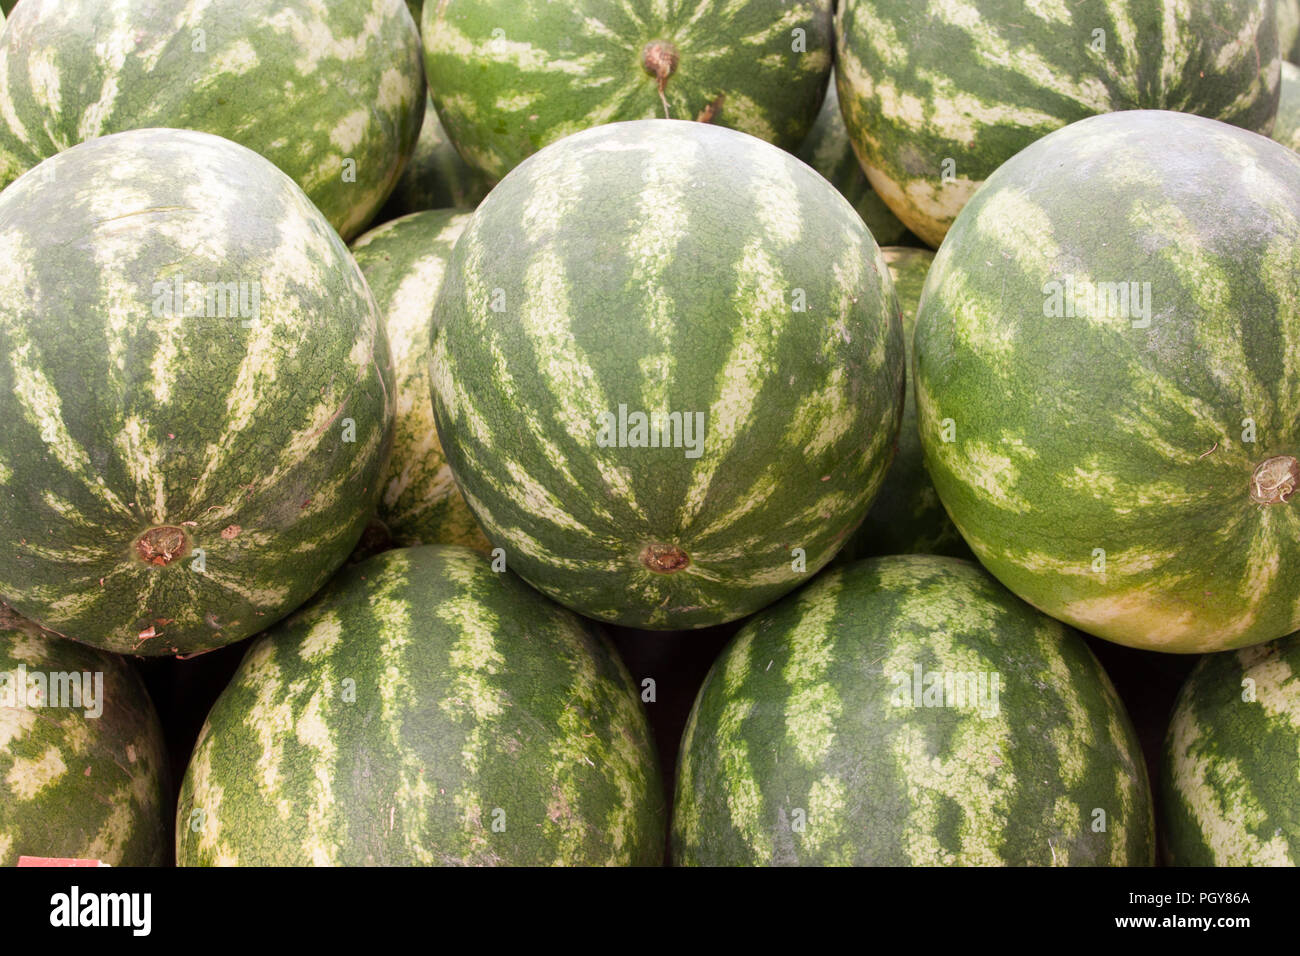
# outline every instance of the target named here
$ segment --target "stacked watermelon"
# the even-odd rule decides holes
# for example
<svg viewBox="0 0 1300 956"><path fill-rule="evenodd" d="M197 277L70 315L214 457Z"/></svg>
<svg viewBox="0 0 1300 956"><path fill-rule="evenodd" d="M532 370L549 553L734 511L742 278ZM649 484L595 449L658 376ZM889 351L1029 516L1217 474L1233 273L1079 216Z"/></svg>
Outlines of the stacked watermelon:
<svg viewBox="0 0 1300 956"><path fill-rule="evenodd" d="M1268 134L1277 109L1280 59L1274 6L1251 0L1091 0L1069 4L1026 4L1021 0L983 0L957 5L936 0L841 0L836 19L837 84L847 127L872 186L904 224L929 244L937 246L980 184L1002 163L1049 132L1090 115L1113 110L1172 109L1203 115Z"/></svg>
<svg viewBox="0 0 1300 956"><path fill-rule="evenodd" d="M0 604L0 866L13 866L21 856L98 861L113 866L159 866L165 861L172 800L161 724L140 678L123 658L58 638Z"/></svg>
<svg viewBox="0 0 1300 956"><path fill-rule="evenodd" d="M550 865L657 864L664 840L663 794L648 726L630 677L612 649L582 620L547 601L513 576L494 573L486 559L458 547L423 547L386 552L341 574L314 602L256 641L202 729L183 785L176 822L177 858L182 865Z"/></svg>
<svg viewBox="0 0 1300 956"><path fill-rule="evenodd" d="M1159 821L1168 863L1266 865L1299 861L1300 523L1291 500L1300 479L1300 90L1298 0L839 0L439 0L0 0L0 505L0 865L27 854L155 864L200 865L660 865L697 865L1150 865L1158 822L1141 747L1164 733ZM730 621L738 629L698 690L668 788L659 767L679 742L646 674L681 685L656 636L604 625L679 631L707 670L710 638L687 632ZM1166 726L1144 690L1132 719L1082 632L1144 650L1097 647L1123 691L1141 668L1201 651ZM190 755L175 800L165 743ZM241 662L219 649L251 637Z"/></svg>

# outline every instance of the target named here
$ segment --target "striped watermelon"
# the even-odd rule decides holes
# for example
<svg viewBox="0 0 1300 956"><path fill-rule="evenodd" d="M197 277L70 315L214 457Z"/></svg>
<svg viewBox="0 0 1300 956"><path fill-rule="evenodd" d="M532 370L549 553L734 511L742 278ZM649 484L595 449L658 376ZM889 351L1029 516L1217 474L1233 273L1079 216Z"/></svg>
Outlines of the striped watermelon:
<svg viewBox="0 0 1300 956"><path fill-rule="evenodd" d="M0 42L0 187L54 153L96 136L145 127L189 128L221 135L261 153L292 177L345 238L356 235L384 202L415 145L424 102L418 33L403 0L214 0L198 4L182 0L22 0Z"/></svg>
<svg viewBox="0 0 1300 956"><path fill-rule="evenodd" d="M837 91L833 80L828 85L825 99L811 130L796 155L833 184L851 203L867 225L878 244L885 246L896 244L911 234L871 187L853 151L840 109Z"/></svg>
<svg viewBox="0 0 1300 956"><path fill-rule="evenodd" d="M588 624L542 598L512 575L494 573L486 560L462 548L434 546L390 551L342 573L314 603L256 642L205 722L183 783L177 820L177 860L182 865L660 864L664 845L663 794L649 727L629 675L610 646Z"/></svg>
<svg viewBox="0 0 1300 956"><path fill-rule="evenodd" d="M916 555L872 559L837 569L747 622L710 671L692 710L681 746L672 832L673 861L680 865L1149 865L1154 862L1154 814L1144 761L1133 727L1110 681L1080 635L1026 606L973 564L951 558Z"/></svg>
<svg viewBox="0 0 1300 956"><path fill-rule="evenodd" d="M21 613L62 634L114 651L146 654L187 653L237 641L270 625L318 590L349 553L376 502L391 440L393 377L376 307L359 269L335 231L292 181L256 153L207 133L146 129L96 139L54 156L0 193L0 591Z"/></svg>
<svg viewBox="0 0 1300 956"><path fill-rule="evenodd" d="M397 545L460 544L486 551L490 547L459 492L438 442L431 401L428 360L433 309L452 248L471 215L453 210L429 210L391 221L363 235L353 246L354 255L377 301L392 353L396 384L396 412L392 455L384 481L378 516Z"/></svg>
<svg viewBox="0 0 1300 956"><path fill-rule="evenodd" d="M1197 116L1137 110L1094 117L1047 136L1001 167L960 215L930 270L915 334L915 389L920 432L931 477L956 525L985 566L1022 598L1065 622L1118 643L1177 653L1230 649L1274 639L1300 627L1300 514L1287 501L1300 474L1300 405L1300 156L1261 136Z"/></svg>
<svg viewBox="0 0 1300 956"><path fill-rule="evenodd" d="M912 343L918 303L934 254L927 250L902 247L884 247L881 252L893 279L902 317L909 379L895 458L879 492L862 524L835 559L841 564L872 556L911 553L924 553L970 558L970 551L949 518L926 471L916 420L915 402L910 385Z"/></svg>
<svg viewBox="0 0 1300 956"><path fill-rule="evenodd" d="M448 134L468 163L496 181L538 149L576 131L604 123L651 118L696 119L739 130L792 150L803 142L822 104L832 59L832 0L704 0L689 4L642 0L576 0L570 4L543 0L441 0L424 8L422 32L429 89Z"/></svg>
<svg viewBox="0 0 1300 956"><path fill-rule="evenodd" d="M460 208L469 209L475 208L491 188L491 182L470 168L455 150L443 129L431 100L426 99L423 123L413 154L379 217L382 222L428 209Z"/></svg>
<svg viewBox="0 0 1300 956"><path fill-rule="evenodd" d="M904 351L894 292L878 248L852 208L825 180L784 151L729 129L675 120L645 120L590 129L545 148L501 182L482 204L456 246L438 303L432 365L435 412L443 448L468 502L493 544L507 550L509 567L554 599L594 618L652 629L693 628L738 618L765 606L828 563L863 516L889 465L903 407Z"/></svg>
<svg viewBox="0 0 1300 956"><path fill-rule="evenodd" d="M1230 653L1203 656L1177 697L1162 756L1162 825L1167 863L1178 865L1211 866L1300 866L1300 634L1282 640Z"/></svg>
<svg viewBox="0 0 1300 956"><path fill-rule="evenodd" d="M1278 102L1279 66L1276 13L1272 0L1053 0L1026 5L1022 0L841 0L837 17L837 83L846 123L871 184L904 224L936 247L976 189L1000 164L1048 132L1093 114L1116 110L1168 109L1204 115L1266 134L1270 131Z"/></svg>
<svg viewBox="0 0 1300 956"><path fill-rule="evenodd" d="M1272 135L1273 139L1294 150L1300 151L1300 67L1288 62L1282 64L1281 94L1277 119Z"/></svg>
<svg viewBox="0 0 1300 956"><path fill-rule="evenodd" d="M0 866L14 866L20 856L92 859L114 866L160 866L166 862L171 806L162 728L144 685L125 659L52 636L0 603Z"/></svg>

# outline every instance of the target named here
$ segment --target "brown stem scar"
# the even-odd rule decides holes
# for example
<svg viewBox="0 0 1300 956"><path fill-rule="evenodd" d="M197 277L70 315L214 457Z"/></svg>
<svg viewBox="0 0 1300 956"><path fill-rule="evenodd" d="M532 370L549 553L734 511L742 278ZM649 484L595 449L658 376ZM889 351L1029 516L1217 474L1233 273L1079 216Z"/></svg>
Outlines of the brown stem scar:
<svg viewBox="0 0 1300 956"><path fill-rule="evenodd" d="M688 567L690 563L690 558L684 551L672 545L654 543L646 546L640 554L641 563L650 571L663 574L670 574Z"/></svg>
<svg viewBox="0 0 1300 956"><path fill-rule="evenodd" d="M1254 502L1267 505L1286 502L1291 497L1300 478L1300 464L1295 457L1283 455L1266 459L1256 467L1252 476L1249 495Z"/></svg>

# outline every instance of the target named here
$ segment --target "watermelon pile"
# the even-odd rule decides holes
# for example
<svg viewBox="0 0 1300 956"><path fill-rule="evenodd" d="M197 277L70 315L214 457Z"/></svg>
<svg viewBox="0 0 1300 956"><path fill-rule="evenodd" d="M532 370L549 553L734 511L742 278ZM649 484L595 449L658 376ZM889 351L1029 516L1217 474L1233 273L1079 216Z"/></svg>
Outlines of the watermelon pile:
<svg viewBox="0 0 1300 956"><path fill-rule="evenodd" d="M0 0L0 866L55 860L130 866L1004 866L1297 865L1300 843L1300 66L1300 0L571 0Z"/></svg>

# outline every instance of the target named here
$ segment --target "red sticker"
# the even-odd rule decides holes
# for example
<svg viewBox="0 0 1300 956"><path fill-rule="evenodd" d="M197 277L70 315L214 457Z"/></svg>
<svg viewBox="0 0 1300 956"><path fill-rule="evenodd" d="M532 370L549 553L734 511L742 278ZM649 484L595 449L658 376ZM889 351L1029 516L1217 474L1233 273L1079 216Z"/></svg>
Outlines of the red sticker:
<svg viewBox="0 0 1300 956"><path fill-rule="evenodd" d="M108 867L112 865L93 859L65 858L56 858L29 856L20 856L17 867Z"/></svg>

